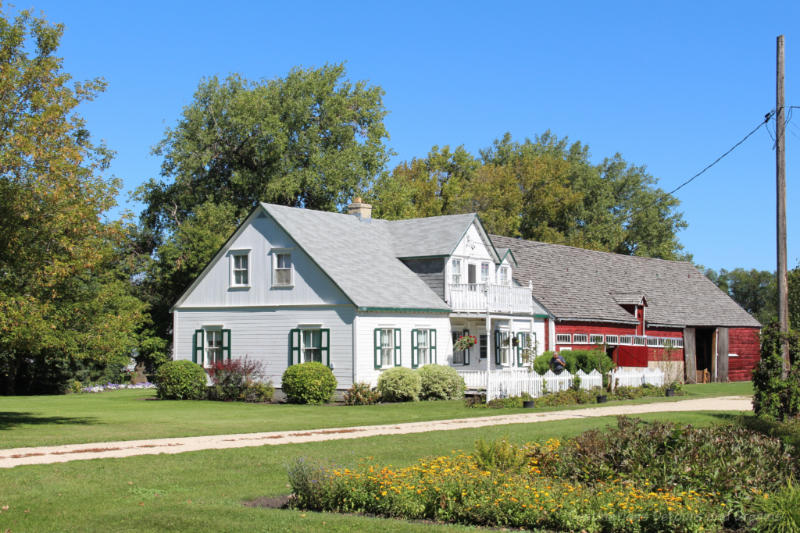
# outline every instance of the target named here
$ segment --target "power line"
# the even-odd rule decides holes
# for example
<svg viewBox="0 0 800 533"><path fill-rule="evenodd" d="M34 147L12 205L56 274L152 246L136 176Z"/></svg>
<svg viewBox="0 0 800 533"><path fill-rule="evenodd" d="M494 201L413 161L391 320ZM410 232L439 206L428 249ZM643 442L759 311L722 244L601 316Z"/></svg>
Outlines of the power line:
<svg viewBox="0 0 800 533"><path fill-rule="evenodd" d="M774 111L770 111L765 116L763 121L761 122L728 150L700 171L682 183L677 187L665 194L671 195L690 183L715 165L732 152L742 144L762 127L767 124L774 114Z"/></svg>

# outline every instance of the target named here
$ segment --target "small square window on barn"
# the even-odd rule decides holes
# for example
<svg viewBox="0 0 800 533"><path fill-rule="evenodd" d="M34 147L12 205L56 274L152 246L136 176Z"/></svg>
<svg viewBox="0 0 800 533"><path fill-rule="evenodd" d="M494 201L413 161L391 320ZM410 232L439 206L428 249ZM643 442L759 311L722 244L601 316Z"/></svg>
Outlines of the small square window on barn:
<svg viewBox="0 0 800 533"><path fill-rule="evenodd" d="M571 334L557 334L556 337L556 342L560 344L570 344L572 341Z"/></svg>
<svg viewBox="0 0 800 533"><path fill-rule="evenodd" d="M573 343L576 344L587 344L588 342L588 335L586 334L574 334L573 337Z"/></svg>
<svg viewBox="0 0 800 533"><path fill-rule="evenodd" d="M606 344L611 345L615 345L619 344L619 337L616 335L606 335L605 338Z"/></svg>
<svg viewBox="0 0 800 533"><path fill-rule="evenodd" d="M647 342L647 346L652 347L657 347L660 345L659 341L660 339L656 337L647 337L646 342Z"/></svg>
<svg viewBox="0 0 800 533"><path fill-rule="evenodd" d="M633 344L636 345L644 346L646 343L646 338L642 336L634 336L633 339Z"/></svg>
<svg viewBox="0 0 800 533"><path fill-rule="evenodd" d="M628 335L624 336L619 337L619 344L626 345L632 345L633 343L633 337Z"/></svg>
<svg viewBox="0 0 800 533"><path fill-rule="evenodd" d="M682 338L677 338L673 340L673 346L677 348L683 348L684 346L684 342Z"/></svg>
<svg viewBox="0 0 800 533"><path fill-rule="evenodd" d="M599 334L594 334L590 335L590 342L591 344L600 345L604 343L604 336Z"/></svg>

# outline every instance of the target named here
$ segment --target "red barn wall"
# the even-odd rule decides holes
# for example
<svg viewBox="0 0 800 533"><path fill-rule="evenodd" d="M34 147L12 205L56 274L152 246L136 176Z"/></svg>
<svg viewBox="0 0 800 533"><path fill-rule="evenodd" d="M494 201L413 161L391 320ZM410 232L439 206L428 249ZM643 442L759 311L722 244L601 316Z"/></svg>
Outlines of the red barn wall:
<svg viewBox="0 0 800 533"><path fill-rule="evenodd" d="M760 358L760 330L757 328L729 328L729 353L735 353L739 357L729 357L729 381L746 381L751 379L751 373L757 364Z"/></svg>

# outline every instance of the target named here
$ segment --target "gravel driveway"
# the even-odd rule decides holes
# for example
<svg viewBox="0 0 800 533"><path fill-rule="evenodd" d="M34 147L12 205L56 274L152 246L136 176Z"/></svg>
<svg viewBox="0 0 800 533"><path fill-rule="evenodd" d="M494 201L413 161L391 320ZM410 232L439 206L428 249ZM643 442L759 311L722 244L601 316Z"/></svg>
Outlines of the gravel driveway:
<svg viewBox="0 0 800 533"><path fill-rule="evenodd" d="M94 443L8 449L0 450L0 468L10 468L23 465L55 463L102 458L120 458L138 455L173 454L202 450L234 448L360 438L382 435L404 434L463 429L509 424L532 423L606 416L627 415L661 412L702 411L750 411L752 407L752 398L744 396L731 396L633 405L621 405L547 412L517 414L458 419L353 427L221 435Z"/></svg>

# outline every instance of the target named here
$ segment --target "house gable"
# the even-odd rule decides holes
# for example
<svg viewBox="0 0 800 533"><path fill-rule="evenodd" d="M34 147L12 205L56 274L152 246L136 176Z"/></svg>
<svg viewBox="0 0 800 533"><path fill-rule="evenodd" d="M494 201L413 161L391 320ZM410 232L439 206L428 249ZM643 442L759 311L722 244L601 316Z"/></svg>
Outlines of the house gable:
<svg viewBox="0 0 800 533"><path fill-rule="evenodd" d="M263 208L259 207L246 220L220 250L202 273L178 301L172 309L214 307L246 307L298 305L335 305L352 304L349 299L296 242L291 236L287 234ZM277 253L289 254L291 263L291 285L278 287L273 282L275 257ZM233 271L233 263L235 255L245 255L247 259L247 285L237 286Z"/></svg>

